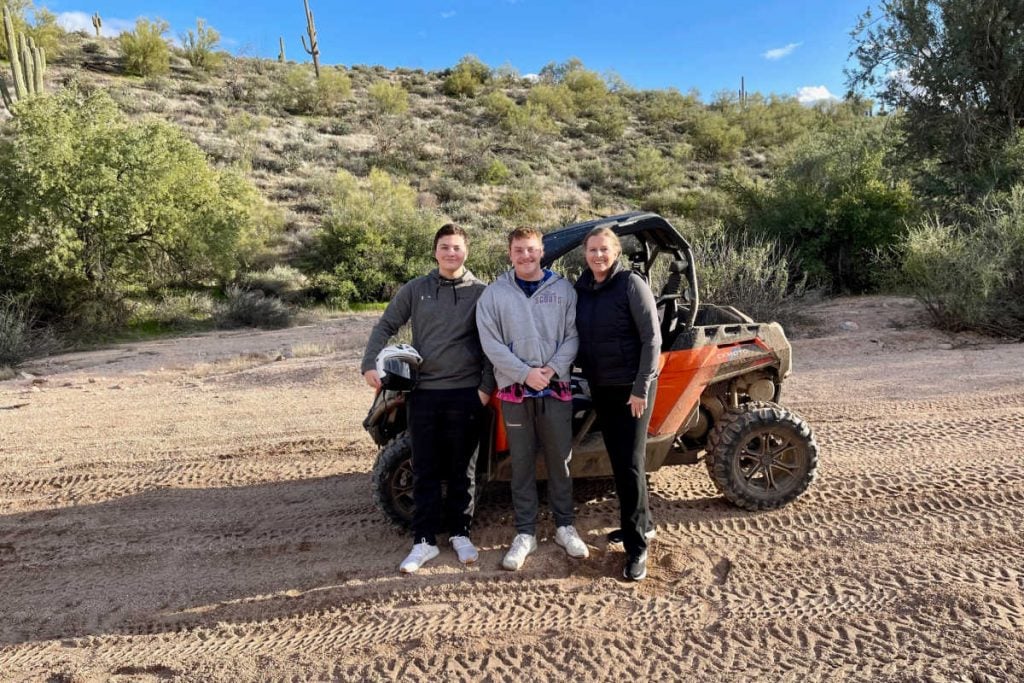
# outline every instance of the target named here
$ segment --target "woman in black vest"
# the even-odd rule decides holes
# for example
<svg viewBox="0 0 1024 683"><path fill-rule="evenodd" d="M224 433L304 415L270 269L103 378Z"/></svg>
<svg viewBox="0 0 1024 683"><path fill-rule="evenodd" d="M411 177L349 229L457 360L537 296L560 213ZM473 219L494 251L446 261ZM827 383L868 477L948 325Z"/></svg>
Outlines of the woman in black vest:
<svg viewBox="0 0 1024 683"><path fill-rule="evenodd" d="M646 577L647 541L654 534L650 519L645 466L646 437L655 395L661 338L654 296L642 277L622 267L618 260L622 244L609 228L595 228L583 241L588 270L581 275L575 286L578 296L576 320L580 343L577 361L588 381L599 424L612 467L620 506L621 530L610 532L609 541L622 541L628 558L623 572L625 578L638 581Z"/></svg>

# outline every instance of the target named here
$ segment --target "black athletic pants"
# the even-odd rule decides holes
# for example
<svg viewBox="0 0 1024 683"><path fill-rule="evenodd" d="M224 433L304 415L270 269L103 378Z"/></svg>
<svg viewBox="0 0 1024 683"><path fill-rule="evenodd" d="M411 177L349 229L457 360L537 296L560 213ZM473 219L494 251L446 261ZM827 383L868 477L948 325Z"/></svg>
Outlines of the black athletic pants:
<svg viewBox="0 0 1024 683"><path fill-rule="evenodd" d="M646 530L653 527L650 517L645 465L646 455L646 437L657 387L655 380L649 388L647 408L640 418L633 418L627 402L631 393L632 385L590 386L593 403L613 472L616 490L620 505L620 519L625 550L629 556L639 555L647 550Z"/></svg>
<svg viewBox="0 0 1024 683"><path fill-rule="evenodd" d="M475 503L475 480L476 458L484 409L480 402L477 388L414 390L408 396L408 421L412 447L412 461L414 480L414 505L413 528L415 541L436 544L436 534L446 531L452 536L459 535L468 536ZM447 497L442 502L442 481L448 481Z"/></svg>

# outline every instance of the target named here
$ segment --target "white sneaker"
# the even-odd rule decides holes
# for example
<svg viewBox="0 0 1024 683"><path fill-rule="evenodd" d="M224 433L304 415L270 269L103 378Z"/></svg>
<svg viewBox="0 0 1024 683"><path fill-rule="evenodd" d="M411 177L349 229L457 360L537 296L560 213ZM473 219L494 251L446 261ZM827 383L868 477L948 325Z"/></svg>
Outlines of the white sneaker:
<svg viewBox="0 0 1024 683"><path fill-rule="evenodd" d="M472 565L478 560L479 556L477 549L468 537L459 535L450 537L450 543L457 554L460 562L465 565Z"/></svg>
<svg viewBox="0 0 1024 683"><path fill-rule="evenodd" d="M556 544L563 547L570 557L581 559L589 557L589 551L587 546L579 536L575 528L571 525L558 527L556 530L555 539Z"/></svg>
<svg viewBox="0 0 1024 683"><path fill-rule="evenodd" d="M502 562L502 566L506 569L514 571L520 569L523 565L527 556L536 550L537 544L535 536L530 534L520 533L514 539Z"/></svg>
<svg viewBox="0 0 1024 683"><path fill-rule="evenodd" d="M430 544L424 540L415 544L409 554L401 564L399 569L403 573L410 574L415 572L424 564L428 561L435 558L439 555L439 550L436 545Z"/></svg>

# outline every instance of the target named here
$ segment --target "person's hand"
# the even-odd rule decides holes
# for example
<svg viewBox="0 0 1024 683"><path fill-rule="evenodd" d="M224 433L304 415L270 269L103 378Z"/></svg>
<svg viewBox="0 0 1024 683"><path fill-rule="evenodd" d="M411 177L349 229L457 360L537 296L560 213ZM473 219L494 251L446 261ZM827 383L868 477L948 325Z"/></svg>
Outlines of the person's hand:
<svg viewBox="0 0 1024 683"><path fill-rule="evenodd" d="M530 370L525 382L528 387L536 391L541 391L547 387L553 374L550 368L534 368Z"/></svg>
<svg viewBox="0 0 1024 683"><path fill-rule="evenodd" d="M646 410L647 404L646 399L631 395L627 402L630 408L631 413L634 418L640 418Z"/></svg>
<svg viewBox="0 0 1024 683"><path fill-rule="evenodd" d="M485 406L489 403L490 399L490 394L478 389L478 395L480 399L482 405Z"/></svg>
<svg viewBox="0 0 1024 683"><path fill-rule="evenodd" d="M374 368L363 373L363 376L367 384L372 388L379 389L381 385L381 381L378 373Z"/></svg>
<svg viewBox="0 0 1024 683"><path fill-rule="evenodd" d="M549 383L553 379L556 374L555 370L549 366L545 366L540 369L546 376Z"/></svg>

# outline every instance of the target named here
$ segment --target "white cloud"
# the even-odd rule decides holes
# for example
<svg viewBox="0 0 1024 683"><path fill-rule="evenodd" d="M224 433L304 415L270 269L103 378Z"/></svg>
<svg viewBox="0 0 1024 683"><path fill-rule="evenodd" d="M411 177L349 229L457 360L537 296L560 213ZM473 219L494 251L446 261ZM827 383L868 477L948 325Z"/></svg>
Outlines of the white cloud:
<svg viewBox="0 0 1024 683"><path fill-rule="evenodd" d="M798 89L796 96L799 102L803 104L812 104L820 101L831 100L838 100L839 98L832 94L825 85L819 86L805 86Z"/></svg>
<svg viewBox="0 0 1024 683"><path fill-rule="evenodd" d="M803 43L790 43L784 47L771 49L762 54L763 58L770 60L777 60L785 57L789 55L799 47Z"/></svg>
<svg viewBox="0 0 1024 683"><path fill-rule="evenodd" d="M440 15L442 19L448 19L453 17L456 15L456 11L452 10L448 11L444 11Z"/></svg>
<svg viewBox="0 0 1024 683"><path fill-rule="evenodd" d="M94 35L95 30L92 24L92 15L78 11L64 12L57 15L57 24L69 32L82 30ZM105 37L114 37L123 32L133 30L135 24L134 20L102 17L101 35Z"/></svg>

